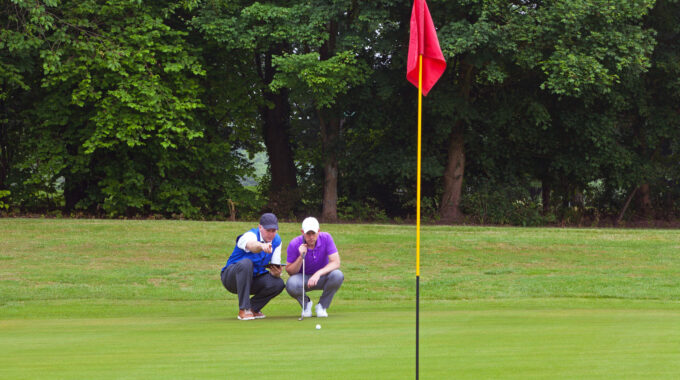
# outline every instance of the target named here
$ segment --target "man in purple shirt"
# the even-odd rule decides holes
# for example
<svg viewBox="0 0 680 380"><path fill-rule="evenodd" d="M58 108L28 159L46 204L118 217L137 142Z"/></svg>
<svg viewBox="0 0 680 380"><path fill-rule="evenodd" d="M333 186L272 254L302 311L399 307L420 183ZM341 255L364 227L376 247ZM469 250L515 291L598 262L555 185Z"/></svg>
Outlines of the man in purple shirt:
<svg viewBox="0 0 680 380"><path fill-rule="evenodd" d="M302 224L302 235L293 239L287 247L287 264L285 268L290 277L287 282L286 287L287 292L303 306L303 317L312 317L312 307L313 303L306 292L312 290L322 290L322 294L316 307L316 317L328 317L327 311L334 296L344 280L344 276L340 269L340 257L331 235L325 232L320 232L319 222L313 217L307 217ZM302 287L305 283L305 300L301 299L303 295ZM303 259L305 271L302 275Z"/></svg>

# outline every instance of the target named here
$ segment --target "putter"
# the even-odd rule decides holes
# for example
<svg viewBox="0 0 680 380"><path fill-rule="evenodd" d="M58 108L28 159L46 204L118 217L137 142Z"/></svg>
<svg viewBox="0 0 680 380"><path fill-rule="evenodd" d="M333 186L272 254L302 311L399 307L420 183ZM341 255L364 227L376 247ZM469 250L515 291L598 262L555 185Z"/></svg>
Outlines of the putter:
<svg viewBox="0 0 680 380"><path fill-rule="evenodd" d="M305 299L305 282L304 284L305 276L304 278L305 272L305 256L303 253L302 258L303 256L302 269L302 308L301 315L299 319L300 322L304 319Z"/></svg>

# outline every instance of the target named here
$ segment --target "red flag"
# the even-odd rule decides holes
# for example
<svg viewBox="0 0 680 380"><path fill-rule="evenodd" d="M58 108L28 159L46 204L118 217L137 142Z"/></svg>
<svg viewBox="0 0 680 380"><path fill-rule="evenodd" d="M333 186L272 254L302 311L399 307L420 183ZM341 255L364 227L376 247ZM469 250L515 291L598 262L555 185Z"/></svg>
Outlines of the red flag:
<svg viewBox="0 0 680 380"><path fill-rule="evenodd" d="M433 22L425 0L414 0L410 24L410 38L407 65L407 80L411 82L414 86L418 87L418 69L419 55L423 55L422 82L422 92L425 97L430 90L442 75L446 67L446 63L440 47Z"/></svg>

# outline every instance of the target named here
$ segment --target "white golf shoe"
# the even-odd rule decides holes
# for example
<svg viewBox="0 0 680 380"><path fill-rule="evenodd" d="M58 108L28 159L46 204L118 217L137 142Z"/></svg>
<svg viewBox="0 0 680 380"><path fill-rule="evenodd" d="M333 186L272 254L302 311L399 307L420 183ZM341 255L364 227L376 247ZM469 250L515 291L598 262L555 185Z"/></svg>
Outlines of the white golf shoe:
<svg viewBox="0 0 680 380"><path fill-rule="evenodd" d="M319 317L324 317L322 318L328 317L328 314L326 309L322 307L322 305L321 304L317 304L316 307L316 316Z"/></svg>
<svg viewBox="0 0 680 380"><path fill-rule="evenodd" d="M312 307L313 303L310 298L310 300L307 303L302 314L302 316L306 318L311 317L312 317Z"/></svg>

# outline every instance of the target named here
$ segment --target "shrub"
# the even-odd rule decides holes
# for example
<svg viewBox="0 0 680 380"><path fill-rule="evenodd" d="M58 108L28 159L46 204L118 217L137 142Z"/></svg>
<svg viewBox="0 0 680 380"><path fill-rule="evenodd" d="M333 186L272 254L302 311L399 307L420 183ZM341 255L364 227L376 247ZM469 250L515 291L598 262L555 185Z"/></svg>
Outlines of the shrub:
<svg viewBox="0 0 680 380"><path fill-rule="evenodd" d="M3 198L7 197L10 195L10 191L8 190L0 190L0 210L8 210L9 208L9 204L4 201L3 202Z"/></svg>
<svg viewBox="0 0 680 380"><path fill-rule="evenodd" d="M496 184L485 180L476 184L466 186L461 203L461 211L469 217L473 222L481 224L491 224L533 226L543 225L554 221L554 216L541 216L542 204L538 199L534 199L529 192L528 186L501 184Z"/></svg>
<svg viewBox="0 0 680 380"><path fill-rule="evenodd" d="M372 221L387 222L389 219L385 211L377 206L377 200L373 198L368 198L365 202L359 201L349 200L345 197L341 197L338 201L338 215L339 219L349 221Z"/></svg>

